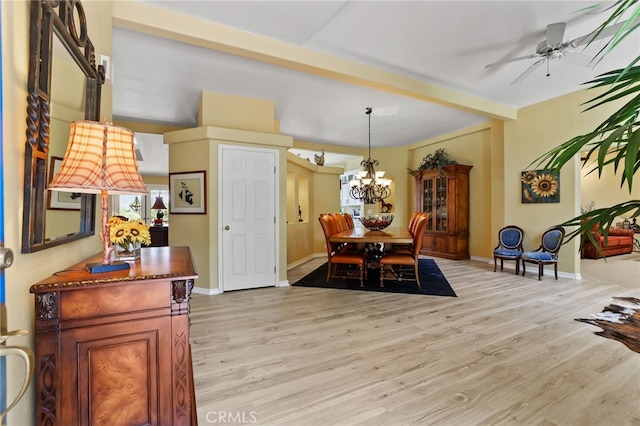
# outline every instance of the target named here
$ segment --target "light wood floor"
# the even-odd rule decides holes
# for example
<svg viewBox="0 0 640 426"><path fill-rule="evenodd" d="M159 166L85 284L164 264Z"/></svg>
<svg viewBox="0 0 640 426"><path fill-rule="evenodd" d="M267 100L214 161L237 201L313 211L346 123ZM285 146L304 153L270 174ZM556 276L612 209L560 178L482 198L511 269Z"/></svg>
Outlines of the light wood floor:
<svg viewBox="0 0 640 426"><path fill-rule="evenodd" d="M630 351L621 343L592 334L599 328L573 320L599 312L617 296L640 296L640 252L628 256L632 277L625 282L607 282L597 278L538 280L532 269L525 277L516 276L512 270L494 273L492 265L474 261L435 260L456 292L458 298L291 287L228 292L218 296L192 296L192 344L199 424L322 425L476 425L480 424L555 425L640 425L640 354ZM289 272L290 283L324 261L320 259ZM613 261L601 267L615 267Z"/></svg>

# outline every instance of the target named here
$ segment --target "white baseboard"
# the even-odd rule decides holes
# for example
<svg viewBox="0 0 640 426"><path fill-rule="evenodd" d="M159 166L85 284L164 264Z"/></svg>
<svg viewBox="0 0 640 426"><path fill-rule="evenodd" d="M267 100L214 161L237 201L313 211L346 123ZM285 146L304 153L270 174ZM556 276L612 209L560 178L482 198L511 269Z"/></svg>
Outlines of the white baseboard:
<svg viewBox="0 0 640 426"><path fill-rule="evenodd" d="M287 270L289 270L293 268L301 265L312 259L320 257L327 257L326 253L314 253L292 263L288 265L287 266Z"/></svg>
<svg viewBox="0 0 640 426"><path fill-rule="evenodd" d="M212 289L198 287L194 287L192 291L192 293L211 296L214 295L219 295L223 293L218 288ZM275 286L273 287L289 287L290 285L289 281L287 280L284 280L277 282Z"/></svg>
<svg viewBox="0 0 640 426"><path fill-rule="evenodd" d="M193 293L212 296L210 295L217 295L221 294L221 293L218 288L212 289L206 288L194 287L192 291L192 293Z"/></svg>
<svg viewBox="0 0 640 426"><path fill-rule="evenodd" d="M559 270L558 275L559 278L565 278L577 280L581 280L582 278L581 274L577 273L564 272ZM544 269L543 274L544 277L550 277L555 279L554 271L552 267L548 267ZM515 261L505 261L504 266L504 270L509 270L515 272ZM529 276L530 274L534 274L537 278L537 267L533 264L529 264L529 270L525 276ZM487 263L493 266L493 259L488 259ZM496 271L500 271L499 262Z"/></svg>

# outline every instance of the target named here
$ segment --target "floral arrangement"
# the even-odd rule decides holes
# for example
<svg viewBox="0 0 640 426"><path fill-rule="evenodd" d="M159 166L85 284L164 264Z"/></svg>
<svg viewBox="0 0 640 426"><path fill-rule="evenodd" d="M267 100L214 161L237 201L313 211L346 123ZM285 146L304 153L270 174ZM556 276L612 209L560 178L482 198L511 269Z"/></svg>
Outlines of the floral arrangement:
<svg viewBox="0 0 640 426"><path fill-rule="evenodd" d="M456 161L449 158L449 154L446 152L444 148L440 148L435 151L435 153L431 153L424 157L421 163L417 169L421 171L424 170L441 169L445 166L454 164L458 164Z"/></svg>
<svg viewBox="0 0 640 426"><path fill-rule="evenodd" d="M138 220L124 220L119 217L114 216L109 219L110 233L110 240L112 244L119 246L127 251L133 243L138 242L146 246L150 245L151 241L149 226Z"/></svg>

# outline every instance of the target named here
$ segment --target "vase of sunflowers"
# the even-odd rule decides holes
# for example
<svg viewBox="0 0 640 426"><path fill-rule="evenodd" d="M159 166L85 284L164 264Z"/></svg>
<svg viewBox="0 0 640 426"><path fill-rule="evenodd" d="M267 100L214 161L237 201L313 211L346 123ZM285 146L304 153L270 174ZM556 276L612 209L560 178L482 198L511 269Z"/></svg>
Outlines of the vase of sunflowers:
<svg viewBox="0 0 640 426"><path fill-rule="evenodd" d="M128 261L139 259L141 255L141 249L142 245L148 246L151 242L149 226L138 220L126 220L122 218L113 216L109 219L110 231L110 240L115 249L112 251L113 260Z"/></svg>

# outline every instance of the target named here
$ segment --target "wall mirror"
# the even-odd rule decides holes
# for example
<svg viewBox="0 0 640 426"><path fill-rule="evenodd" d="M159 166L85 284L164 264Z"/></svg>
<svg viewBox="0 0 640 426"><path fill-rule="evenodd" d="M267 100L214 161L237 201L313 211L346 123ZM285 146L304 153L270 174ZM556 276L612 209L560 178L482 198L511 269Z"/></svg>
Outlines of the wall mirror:
<svg viewBox="0 0 640 426"><path fill-rule="evenodd" d="M27 108L27 136L25 154L24 198L22 240L22 253L30 253L90 236L95 234L96 197L92 194L65 194L65 198L60 198L57 191L47 191L46 186L65 151L69 133L69 122L82 119L99 120L101 87L104 82L104 68L95 64L95 49L88 36L86 18L82 4L76 0L31 1L30 40L30 55Z"/></svg>

